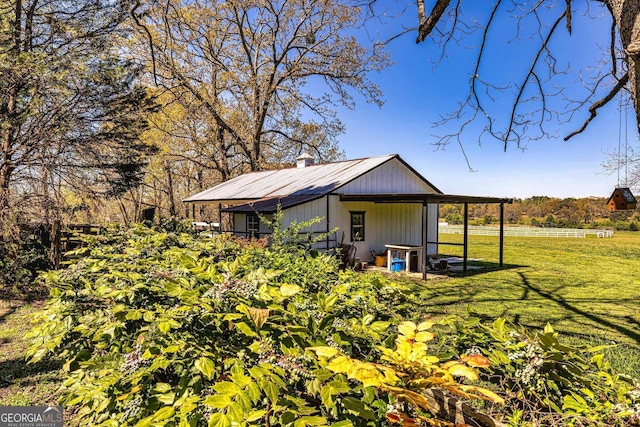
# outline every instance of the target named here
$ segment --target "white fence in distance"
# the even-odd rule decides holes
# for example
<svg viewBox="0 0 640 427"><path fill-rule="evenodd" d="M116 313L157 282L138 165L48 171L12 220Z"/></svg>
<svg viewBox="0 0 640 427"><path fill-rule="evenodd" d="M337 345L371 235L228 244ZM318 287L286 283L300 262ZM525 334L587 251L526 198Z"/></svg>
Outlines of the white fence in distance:
<svg viewBox="0 0 640 427"><path fill-rule="evenodd" d="M595 229L577 229L555 228L519 227L504 227L504 236L531 237L547 237L558 238L562 237L569 238L584 238L588 235L593 235L598 238L611 238L614 234L613 230ZM500 230L499 226L468 226L468 235L499 236ZM463 225L456 225L444 223L439 223L439 232L447 234L464 234L464 229Z"/></svg>

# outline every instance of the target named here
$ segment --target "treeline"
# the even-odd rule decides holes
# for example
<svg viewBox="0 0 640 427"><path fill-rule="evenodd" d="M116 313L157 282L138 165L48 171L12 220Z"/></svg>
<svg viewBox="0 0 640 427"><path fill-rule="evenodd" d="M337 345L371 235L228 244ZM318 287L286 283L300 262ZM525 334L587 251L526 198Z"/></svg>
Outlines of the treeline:
<svg viewBox="0 0 640 427"><path fill-rule="evenodd" d="M624 230L637 231L640 223L640 210L607 211L607 198L596 197L580 198L558 198L543 196L534 196L530 198L514 199L513 204L504 205L504 218L506 224L540 227L581 228L612 228L618 230ZM471 224L480 225L498 224L500 216L500 205L478 204L469 206L469 216ZM463 206L446 204L440 207L440 217L451 224L463 224Z"/></svg>

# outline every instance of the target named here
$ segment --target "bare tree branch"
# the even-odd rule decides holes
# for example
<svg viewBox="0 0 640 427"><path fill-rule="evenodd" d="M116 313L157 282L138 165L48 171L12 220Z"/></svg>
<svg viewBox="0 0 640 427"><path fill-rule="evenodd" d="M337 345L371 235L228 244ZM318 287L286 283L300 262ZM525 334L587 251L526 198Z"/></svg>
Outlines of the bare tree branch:
<svg viewBox="0 0 640 427"><path fill-rule="evenodd" d="M580 128L566 136L564 139L566 141L572 137L583 132L591 121L597 116L597 111L602 107L612 100L619 91L628 83L629 79L628 74L625 74L617 83L606 96L595 102L589 107L590 116L586 120Z"/></svg>
<svg viewBox="0 0 640 427"><path fill-rule="evenodd" d="M565 0L566 4L565 15L566 13L566 27L570 36L572 33L572 15L571 4L572 0Z"/></svg>
<svg viewBox="0 0 640 427"><path fill-rule="evenodd" d="M418 15L419 21L418 36L416 42L417 44L425 40L433 30L442 17L448 6L451 0L437 0L428 18L426 17L425 10L424 0L417 0L418 8Z"/></svg>

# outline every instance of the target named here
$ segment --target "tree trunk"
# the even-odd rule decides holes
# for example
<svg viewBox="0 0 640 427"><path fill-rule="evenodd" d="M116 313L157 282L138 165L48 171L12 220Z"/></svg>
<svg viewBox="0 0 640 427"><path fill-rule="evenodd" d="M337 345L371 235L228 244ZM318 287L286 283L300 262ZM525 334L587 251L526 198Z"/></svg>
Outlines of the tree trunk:
<svg viewBox="0 0 640 427"><path fill-rule="evenodd" d="M619 32L625 56L625 61L628 67L629 87L631 97L636 114L636 123L640 130L640 26L640 0L605 0L604 2L610 10L617 28Z"/></svg>
<svg viewBox="0 0 640 427"><path fill-rule="evenodd" d="M177 212L176 207L174 191L173 174L171 167L168 161L165 158L163 161L163 165L166 174L167 180L166 187L167 185L167 192L169 200L169 215L173 218L177 216Z"/></svg>

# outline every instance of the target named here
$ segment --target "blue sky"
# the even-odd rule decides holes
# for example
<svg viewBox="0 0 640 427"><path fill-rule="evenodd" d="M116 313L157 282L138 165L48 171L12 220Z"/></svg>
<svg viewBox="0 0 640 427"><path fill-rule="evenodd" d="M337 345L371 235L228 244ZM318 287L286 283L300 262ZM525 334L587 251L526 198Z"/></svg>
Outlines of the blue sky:
<svg viewBox="0 0 640 427"><path fill-rule="evenodd" d="M606 152L617 151L620 119L616 101L605 107L584 133L564 142L562 137L580 126L588 114L586 110L565 125L551 124L551 129L557 130L558 138L532 141L524 152L513 145L505 153L500 142L487 140L478 145L479 131L468 131L463 138L464 148L474 172L470 171L460 148L455 142L443 149L436 149L434 134L442 134L446 129L432 127L440 114L450 112L468 89L470 66L476 51L465 46L448 50L450 56L434 68L431 62L439 56L439 50L429 40L419 45L415 45L415 32L392 41L388 46L394 65L380 74L371 75L371 79L380 86L384 94L385 105L381 108L358 99L354 110L339 109L339 116L348 130L338 140L348 159L396 152L443 192L451 194L482 195L523 198L538 195L565 197L609 196L617 183L617 174L607 175L601 165L606 158ZM566 86L570 94L578 95L581 85L577 80L579 73L583 73L607 55L609 20L594 20L583 16L583 10L577 10L573 18L573 36L567 37L564 28L553 48L560 65L570 65L571 73L559 79L559 84ZM514 21L503 20L504 24L493 38L493 50L481 74L521 79L518 70L528 65L522 57L532 45L527 39L508 42L514 32ZM382 37L403 25L415 25L415 11L409 10L401 19L372 30L379 31ZM629 143L636 141L631 114L629 120ZM591 15L599 15L600 11L592 8ZM471 46L475 40L467 39L464 43ZM478 18L482 19L483 10L477 10ZM551 10L554 16L559 10Z"/></svg>

